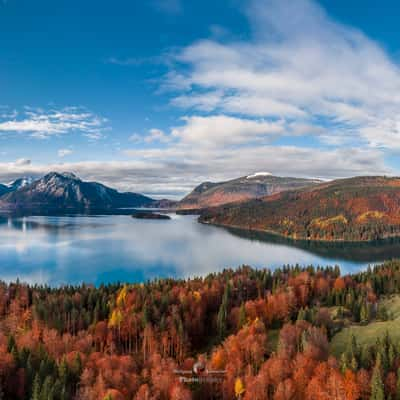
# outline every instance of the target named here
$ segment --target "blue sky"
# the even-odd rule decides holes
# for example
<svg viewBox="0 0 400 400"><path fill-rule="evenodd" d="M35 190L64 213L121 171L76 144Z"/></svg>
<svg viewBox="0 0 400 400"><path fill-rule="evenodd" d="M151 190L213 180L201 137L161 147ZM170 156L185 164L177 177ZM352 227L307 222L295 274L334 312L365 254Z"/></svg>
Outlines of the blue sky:
<svg viewBox="0 0 400 400"><path fill-rule="evenodd" d="M261 171L282 175L330 178L369 174L398 174L400 142L400 35L397 17L400 10L395 1L351 0L322 1L300 0L240 0L198 1L181 0L105 1L43 1L1 0L0 5L0 181L6 182L20 175L39 176L51 170L72 171L84 178L100 181L123 190L133 190L156 196L179 197L203 180L222 180Z"/></svg>

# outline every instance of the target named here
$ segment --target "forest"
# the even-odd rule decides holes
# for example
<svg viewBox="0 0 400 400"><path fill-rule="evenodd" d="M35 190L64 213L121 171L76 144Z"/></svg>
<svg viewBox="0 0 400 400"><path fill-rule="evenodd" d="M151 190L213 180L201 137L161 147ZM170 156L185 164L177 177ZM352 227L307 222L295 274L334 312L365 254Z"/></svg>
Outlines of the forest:
<svg viewBox="0 0 400 400"><path fill-rule="evenodd" d="M265 197L203 210L199 218L200 222L249 230L255 230L268 232L293 239L328 241L366 242L396 237L400 237L400 221L399 216L400 206L400 179L384 177L355 177L321 183L315 186L302 189L287 191Z"/></svg>
<svg viewBox="0 0 400 400"><path fill-rule="evenodd" d="M398 322L390 304L400 303L400 261L391 261L358 273L341 276L339 267L287 266L274 270L253 268L246 266L187 280L162 279L140 284L112 284L96 287L87 285L58 287L32 286L17 282L0 284L0 399L57 400L75 399L86 400L196 400L323 400L328 399L367 400L400 399L400 342L396 329L381 330ZM350 334L348 328L364 329L379 326L382 334ZM202 365L193 375L201 375L204 379L182 379L182 371L192 371L194 365Z"/></svg>

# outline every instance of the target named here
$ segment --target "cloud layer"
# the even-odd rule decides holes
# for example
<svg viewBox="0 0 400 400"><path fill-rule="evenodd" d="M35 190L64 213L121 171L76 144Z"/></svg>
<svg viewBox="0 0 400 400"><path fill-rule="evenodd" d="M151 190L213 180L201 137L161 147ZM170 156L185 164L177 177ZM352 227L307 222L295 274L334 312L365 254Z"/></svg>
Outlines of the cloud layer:
<svg viewBox="0 0 400 400"><path fill-rule="evenodd" d="M53 136L75 132L79 132L92 139L97 139L101 137L104 126L107 120L96 115L86 110L76 107L68 107L60 109L52 109L48 111L41 109L34 109L26 106L22 113L15 110L11 112L3 112L0 116L0 135L19 134L25 134L37 139L46 139Z"/></svg>
<svg viewBox="0 0 400 400"><path fill-rule="evenodd" d="M393 174L397 172L384 163L391 152L400 149L400 120L398 114L400 107L400 68L379 45L360 31L332 20L318 4L310 0L295 0L288 2L277 0L249 1L246 11L252 31L251 39L244 41L223 42L215 40L200 40L174 53L175 66L165 77L161 87L171 93L171 106L184 110L185 115L179 123L162 133L163 145L158 146L153 134L145 135L144 142L155 144L150 148L125 150L125 154L139 160L157 163L177 181L197 183L203 179L225 179L261 170L267 170L279 175L310 176L329 178L371 174Z"/></svg>
<svg viewBox="0 0 400 400"><path fill-rule="evenodd" d="M400 148L400 133L398 112L400 105L400 70L380 46L359 31L331 20L317 4L308 0L296 0L288 2L277 0L255 0L250 2L247 12L253 34L252 41L223 43L212 40L201 40L187 47L176 55L177 65L185 67L171 72L167 78L169 87L180 88L181 92L172 99L172 105L201 112L215 112L261 118L282 119L287 123L292 122L305 124L326 131L332 136L351 136L352 140L367 146L385 148Z"/></svg>
<svg viewBox="0 0 400 400"><path fill-rule="evenodd" d="M229 35L214 35L212 39L199 40L183 48L176 49L167 58L168 73L162 79L159 92L174 112L169 126L157 126L126 137L125 144L122 140L120 161L67 163L49 165L23 162L0 163L0 181L7 181L21 175L39 175L52 170L70 170L86 179L97 180L118 188L163 196L182 196L203 180L223 180L262 171L282 175L333 178L357 175L399 173L388 163L389 157L400 150L400 67L381 46L360 31L332 20L317 3L311 0L249 0L244 8L250 28L250 37L242 40L229 40ZM85 110L72 108L59 110L27 110L22 114L0 109L0 135L23 134L38 138L46 138L78 131L91 138L100 138L108 122ZM181 1L165 2L172 12L183 12ZM138 63L136 59L119 60L115 57L109 63L128 65ZM63 158L71 151L66 146L57 153ZM74 149L74 158L78 158L79 149ZM160 10L162 2L154 1ZM175 119L176 112L182 114Z"/></svg>
<svg viewBox="0 0 400 400"><path fill-rule="evenodd" d="M261 146L245 149L232 149L223 153L218 149L213 150L207 149L200 150L175 147L163 150L159 149L132 150L133 161L123 161L101 162L92 161L71 163L41 164L30 163L29 160L19 160L14 163L0 163L0 182L9 182L21 176L41 176L50 171L70 171L87 180L95 180L124 191L134 191L158 197L179 198L193 189L199 182L211 179L219 181L230 178L248 175L249 171L268 171L276 175L287 176L300 176L331 178L367 174L372 175L394 173L385 164L381 153L375 149L326 150L317 152L313 149L290 146Z"/></svg>

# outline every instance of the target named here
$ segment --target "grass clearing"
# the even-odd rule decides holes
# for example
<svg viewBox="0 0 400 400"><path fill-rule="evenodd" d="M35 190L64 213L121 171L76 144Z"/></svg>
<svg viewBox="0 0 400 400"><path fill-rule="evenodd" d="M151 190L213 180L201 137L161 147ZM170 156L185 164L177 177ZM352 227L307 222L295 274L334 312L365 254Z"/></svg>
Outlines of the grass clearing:
<svg viewBox="0 0 400 400"><path fill-rule="evenodd" d="M342 330L333 337L330 346L331 353L337 357L339 357L345 350L349 342L352 335L356 336L357 342L361 345L373 345L379 337L383 337L388 332L394 342L400 342L400 296L396 295L382 300L381 303L387 308L388 312L392 319L387 321L380 321L372 322L366 325L352 325Z"/></svg>

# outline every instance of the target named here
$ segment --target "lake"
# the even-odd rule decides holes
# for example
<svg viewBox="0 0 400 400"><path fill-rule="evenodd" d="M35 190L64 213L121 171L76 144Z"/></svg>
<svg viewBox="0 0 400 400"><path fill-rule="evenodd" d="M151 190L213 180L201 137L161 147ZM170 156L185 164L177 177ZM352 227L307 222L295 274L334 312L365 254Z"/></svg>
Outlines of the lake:
<svg viewBox="0 0 400 400"><path fill-rule="evenodd" d="M7 281L19 279L24 282L55 285L64 284L91 283L97 285L116 281L139 282L159 277L189 277L203 275L230 267L235 267L245 264L253 266L274 268L286 264L340 265L343 272L357 271L371 264L386 259L400 257L400 245L398 241L368 244L338 244L295 242L263 234L232 230L199 224L194 216L180 216L172 214L172 220L144 220L134 219L129 216L87 216L0 218L0 279Z"/></svg>

